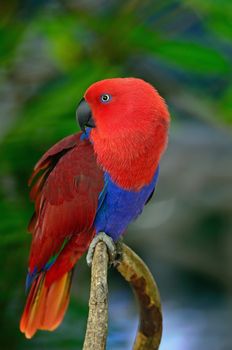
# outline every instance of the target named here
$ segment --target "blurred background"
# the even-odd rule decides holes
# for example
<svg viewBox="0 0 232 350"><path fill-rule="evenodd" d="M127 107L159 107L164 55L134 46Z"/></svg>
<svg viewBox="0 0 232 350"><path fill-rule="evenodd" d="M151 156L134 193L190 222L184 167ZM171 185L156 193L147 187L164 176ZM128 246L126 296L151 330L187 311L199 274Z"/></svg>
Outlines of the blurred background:
<svg viewBox="0 0 232 350"><path fill-rule="evenodd" d="M58 350L81 349L86 325L90 272L83 258L77 266L72 289L71 304L62 326L54 333L40 332L30 341L25 340L17 327L25 299L24 284L27 268L30 237L26 232L27 223L33 210L28 198L27 180L36 161L52 144L67 135L76 132L75 109L86 88L93 82L107 77L132 76L140 77L153 84L167 101L172 117L169 147L161 163L160 179L155 196L142 215L128 230L125 240L148 264L159 286L163 304L164 328L161 350L197 350L201 349L222 350L232 350L232 344L232 139L232 2L228 0L168 0L164 1L110 0L68 0L26 1L10 0L0 4L0 251L1 272L0 287L0 325L1 345L2 349L53 349ZM129 287L114 270L110 270L110 323L107 349L118 350L131 350L137 326L137 308Z"/></svg>

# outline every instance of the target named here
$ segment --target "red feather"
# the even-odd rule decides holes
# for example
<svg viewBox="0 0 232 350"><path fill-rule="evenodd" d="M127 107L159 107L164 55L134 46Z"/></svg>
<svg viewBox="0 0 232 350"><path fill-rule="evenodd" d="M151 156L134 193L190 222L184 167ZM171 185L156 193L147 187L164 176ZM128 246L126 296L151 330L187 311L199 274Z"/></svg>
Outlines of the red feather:
<svg viewBox="0 0 232 350"><path fill-rule="evenodd" d="M63 318L69 302L69 295L71 280L72 273L70 272L63 275L60 279L56 281L49 287L46 286L44 282L45 273L40 274L40 276L33 282L27 301L24 311L23 315L20 322L20 330L24 333L27 338L31 338L35 333L39 329L49 330L51 331L58 327Z"/></svg>
<svg viewBox="0 0 232 350"><path fill-rule="evenodd" d="M30 338L37 329L53 329L61 322L68 303L69 296L67 282L60 283L77 261L87 249L95 233L93 224L98 204L98 197L104 185L103 171L97 164L92 145L88 140L81 140L79 133L68 137L53 146L41 159L37 164L31 177L30 183L34 182L30 195L35 202L35 212L29 225L29 229L32 234L32 240L29 265L29 273L33 272L35 268L39 271L43 271L45 266L53 256L58 255L53 265L45 272L41 272L32 285L21 321L20 329ZM59 305L47 301L55 299L62 300L59 313L53 310ZM47 321L42 322L41 317ZM56 317L50 316L55 313Z"/></svg>

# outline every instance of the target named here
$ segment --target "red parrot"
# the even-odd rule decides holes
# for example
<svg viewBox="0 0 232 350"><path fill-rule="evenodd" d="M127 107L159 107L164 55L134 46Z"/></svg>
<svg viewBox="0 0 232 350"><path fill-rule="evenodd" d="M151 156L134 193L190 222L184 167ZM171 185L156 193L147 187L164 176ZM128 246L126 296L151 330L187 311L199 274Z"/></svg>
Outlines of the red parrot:
<svg viewBox="0 0 232 350"><path fill-rule="evenodd" d="M87 251L92 240L103 232L115 243L124 232L129 223L139 215L153 194L158 176L160 160L167 144L170 117L165 103L155 88L145 81L135 78L114 78L96 82L88 88L77 108L77 116L82 132L66 137L48 150L36 164L29 182L32 186L30 196L35 204L35 211L29 224L29 230L32 234L28 273L26 286L29 291L20 324L20 330L30 339L38 329L53 331L61 323L68 305L73 268L80 257Z"/></svg>

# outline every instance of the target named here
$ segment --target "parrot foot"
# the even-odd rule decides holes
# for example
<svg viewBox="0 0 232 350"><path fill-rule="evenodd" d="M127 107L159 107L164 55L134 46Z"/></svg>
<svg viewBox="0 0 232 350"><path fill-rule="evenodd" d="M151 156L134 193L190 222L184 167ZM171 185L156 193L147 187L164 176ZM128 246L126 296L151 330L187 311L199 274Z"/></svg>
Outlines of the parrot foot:
<svg viewBox="0 0 232 350"><path fill-rule="evenodd" d="M113 261L112 260L112 264L114 267L118 267L117 266L120 262L122 258L122 251L123 239L124 238L120 237L115 244L116 248L116 255Z"/></svg>
<svg viewBox="0 0 232 350"><path fill-rule="evenodd" d="M93 257L95 248L98 242L102 241L103 242L106 244L109 256L110 263L113 264L115 260L117 253L117 249L115 244L111 237L104 233L105 232L100 232L100 233L96 235L90 244L87 254L86 259L88 267L89 266L93 265L92 264Z"/></svg>

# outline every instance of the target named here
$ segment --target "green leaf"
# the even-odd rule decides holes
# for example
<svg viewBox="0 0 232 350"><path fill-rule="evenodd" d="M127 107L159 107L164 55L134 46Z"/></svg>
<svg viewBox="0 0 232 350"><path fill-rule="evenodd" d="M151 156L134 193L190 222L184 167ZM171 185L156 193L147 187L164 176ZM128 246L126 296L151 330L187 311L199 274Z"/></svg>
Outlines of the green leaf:
<svg viewBox="0 0 232 350"><path fill-rule="evenodd" d="M230 68L229 63L223 55L223 54L213 49L213 48L204 46L195 42L177 41L164 41L158 45L154 54L178 66L187 70L204 75L211 74L224 74L228 72Z"/></svg>

